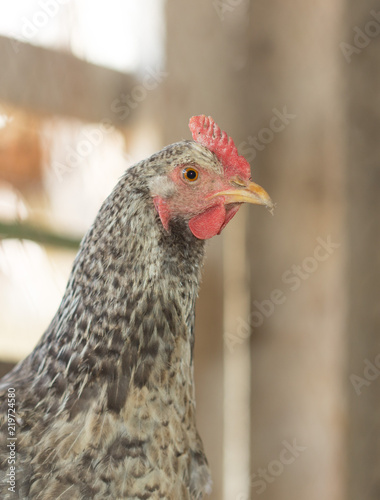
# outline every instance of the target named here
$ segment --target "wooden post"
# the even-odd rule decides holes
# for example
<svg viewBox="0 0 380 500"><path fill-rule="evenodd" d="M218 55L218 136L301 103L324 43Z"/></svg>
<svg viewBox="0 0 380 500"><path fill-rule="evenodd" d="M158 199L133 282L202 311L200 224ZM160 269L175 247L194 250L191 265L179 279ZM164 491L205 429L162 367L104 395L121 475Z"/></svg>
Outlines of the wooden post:
<svg viewBox="0 0 380 500"><path fill-rule="evenodd" d="M348 335L349 359L346 381L349 397L348 449L347 453L348 471L347 500L378 500L380 493L380 288L380 262L379 258L380 240L380 200L379 196L380 176L379 160L380 156L379 132L380 128L379 90L380 70L379 36L380 26L380 1L373 0L365 3L346 2L347 22L342 49L345 53L344 61L348 93L348 105L347 122L349 127L347 160L348 164L348 188L347 197L348 213L346 221L349 238L349 249L347 265L349 303L347 323Z"/></svg>
<svg viewBox="0 0 380 500"><path fill-rule="evenodd" d="M251 327L252 368L251 451L251 496L263 500L339 500L343 499L344 422L343 374L345 353L344 330L345 295L344 280L344 259L347 249L343 228L344 131L341 68L343 64L340 51L342 4L326 0L286 3L276 0L270 3L251 1L249 70L250 92L245 115L250 124L242 149L253 162L253 179L267 189L277 206L273 218L263 210L251 210L249 217L251 273L251 313L242 326L235 325L238 334Z"/></svg>

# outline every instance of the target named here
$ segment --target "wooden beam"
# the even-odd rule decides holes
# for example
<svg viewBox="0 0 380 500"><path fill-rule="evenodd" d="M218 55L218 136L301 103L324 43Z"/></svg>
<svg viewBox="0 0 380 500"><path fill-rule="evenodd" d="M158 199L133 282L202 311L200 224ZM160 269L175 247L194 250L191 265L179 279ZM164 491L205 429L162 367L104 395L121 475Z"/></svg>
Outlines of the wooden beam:
<svg viewBox="0 0 380 500"><path fill-rule="evenodd" d="M0 220L0 241L3 239L27 239L41 244L61 247L64 248L78 250L80 243L80 238L59 234L30 224L25 222L21 223L16 222L14 223L8 223Z"/></svg>
<svg viewBox="0 0 380 500"><path fill-rule="evenodd" d="M0 99L17 106L29 109L38 113L69 116L92 122L99 122L106 121L118 126L123 126L129 121L131 113L125 111L126 107L122 108L118 103L122 96L129 96L138 83L136 79L131 75L120 72L83 61L70 54L50 49L35 46L6 37L0 36Z"/></svg>

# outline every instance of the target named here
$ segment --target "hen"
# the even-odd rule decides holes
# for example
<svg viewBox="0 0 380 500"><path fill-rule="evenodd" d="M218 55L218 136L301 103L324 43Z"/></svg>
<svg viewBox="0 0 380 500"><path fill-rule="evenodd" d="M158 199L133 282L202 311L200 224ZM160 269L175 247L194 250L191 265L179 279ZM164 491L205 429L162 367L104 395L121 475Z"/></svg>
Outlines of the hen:
<svg viewBox="0 0 380 500"><path fill-rule="evenodd" d="M175 143L128 169L102 207L82 243L74 264L62 302L50 325L33 352L0 382L1 407L0 412L0 495L2 499L147 499L198 500L211 490L210 473L201 440L196 430L193 376L194 310L204 253L205 240L219 234L244 202L273 206L269 196L261 187L251 181L249 164L238 152L233 142L209 117L197 116L189 120L193 139Z"/></svg>

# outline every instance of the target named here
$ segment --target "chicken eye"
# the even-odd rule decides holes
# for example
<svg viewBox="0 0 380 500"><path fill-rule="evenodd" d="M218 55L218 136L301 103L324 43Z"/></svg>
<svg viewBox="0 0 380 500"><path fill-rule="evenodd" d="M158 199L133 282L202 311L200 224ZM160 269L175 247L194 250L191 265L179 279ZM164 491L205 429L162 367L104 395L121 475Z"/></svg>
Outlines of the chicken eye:
<svg viewBox="0 0 380 500"><path fill-rule="evenodd" d="M191 182L193 182L197 180L199 175L198 171L194 168L192 167L188 167L184 169L182 173L184 180Z"/></svg>

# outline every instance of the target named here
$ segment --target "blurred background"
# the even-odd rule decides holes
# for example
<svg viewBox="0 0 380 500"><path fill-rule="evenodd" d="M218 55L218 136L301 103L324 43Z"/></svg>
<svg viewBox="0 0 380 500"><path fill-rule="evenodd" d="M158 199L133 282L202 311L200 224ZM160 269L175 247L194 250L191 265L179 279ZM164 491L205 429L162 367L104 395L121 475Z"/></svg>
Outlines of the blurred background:
<svg viewBox="0 0 380 500"><path fill-rule="evenodd" d="M380 309L379 305L380 245L380 0L259 1L255 0L141 0L137 3L130 0L21 0L0 5L0 369L2 375L30 352L58 308L78 245L101 204L126 168L170 143L189 137L188 118L197 114L211 115L234 139L240 151L251 162L253 179L264 186L278 206L273 217L261 207L244 207L221 236L210 241L201 293L198 301L195 363L198 425L212 469L214 485L211 500L380 500Z"/></svg>

